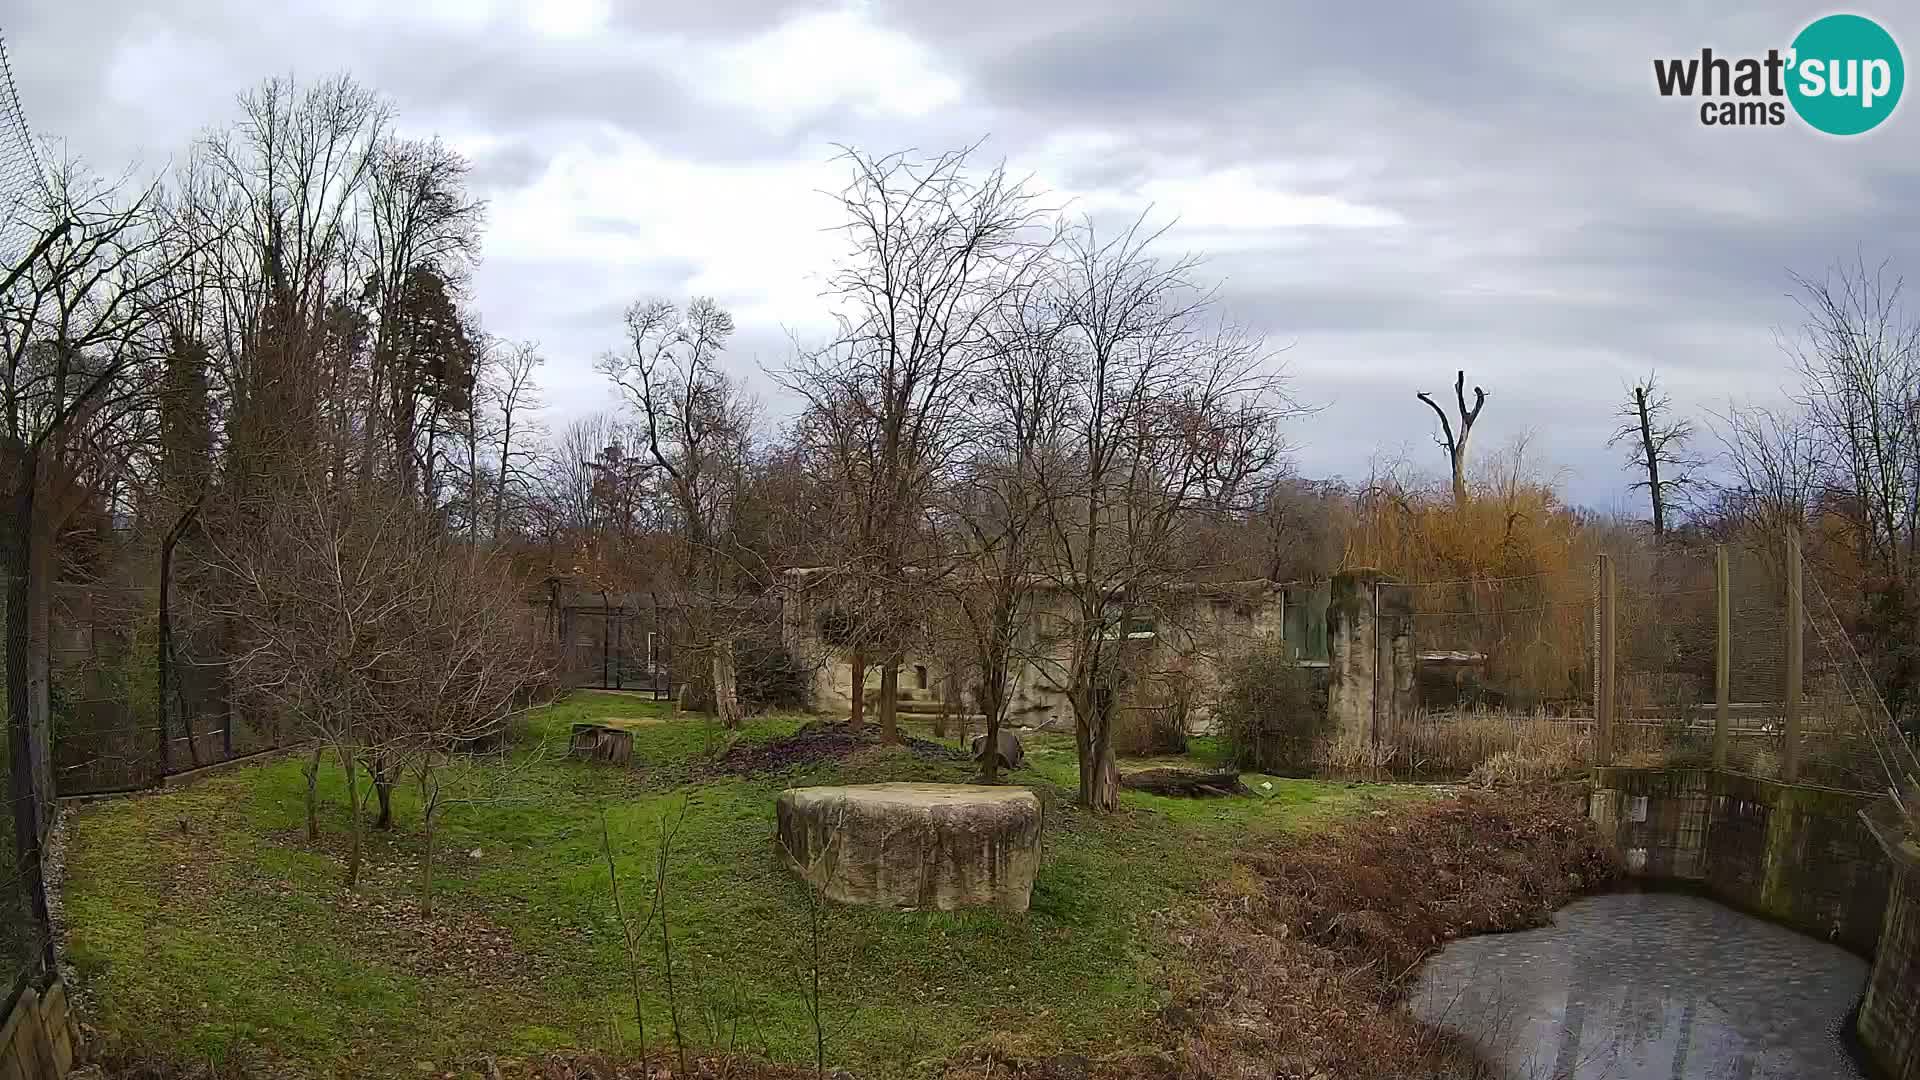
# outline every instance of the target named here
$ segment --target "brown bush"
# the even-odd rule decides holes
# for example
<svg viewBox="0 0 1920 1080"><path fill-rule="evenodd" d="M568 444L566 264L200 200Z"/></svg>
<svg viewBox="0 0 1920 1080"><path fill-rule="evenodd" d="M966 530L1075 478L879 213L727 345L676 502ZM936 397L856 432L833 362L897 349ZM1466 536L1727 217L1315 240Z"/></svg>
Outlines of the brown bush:
<svg viewBox="0 0 1920 1080"><path fill-rule="evenodd" d="M1202 977L1177 994L1175 1039L1184 1074L1213 1077L1263 1076L1472 1077L1486 1072L1461 1040L1417 1022L1400 1004L1405 985L1421 961L1455 936L1539 926L1573 896L1611 878L1617 869L1570 791L1534 787L1381 809L1333 832L1275 842L1243 859L1254 878L1248 888L1222 892L1205 915L1177 935Z"/></svg>
<svg viewBox="0 0 1920 1080"><path fill-rule="evenodd" d="M1576 774L1589 763L1592 743L1590 725L1581 722L1552 718L1540 712L1464 711L1456 712L1422 712L1395 740L1395 767L1411 772L1447 776L1470 776L1474 781L1493 780L1532 782L1564 778Z"/></svg>

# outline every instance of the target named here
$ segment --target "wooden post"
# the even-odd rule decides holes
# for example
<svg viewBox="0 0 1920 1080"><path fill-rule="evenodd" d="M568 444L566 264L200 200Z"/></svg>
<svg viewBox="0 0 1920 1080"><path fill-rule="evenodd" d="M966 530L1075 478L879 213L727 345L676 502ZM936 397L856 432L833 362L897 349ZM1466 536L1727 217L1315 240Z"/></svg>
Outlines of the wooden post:
<svg viewBox="0 0 1920 1080"><path fill-rule="evenodd" d="M1731 653L1729 560L1725 544L1716 546L1715 554L1716 638L1716 675L1715 682L1716 704L1713 744L1713 759L1715 768L1724 769L1728 765Z"/></svg>
<svg viewBox="0 0 1920 1080"><path fill-rule="evenodd" d="M1788 782L1797 782L1800 771L1802 712L1802 684L1804 660L1803 641L1804 614L1801 547L1798 532L1790 530L1786 536L1786 665L1784 695L1785 729L1782 759L1782 778Z"/></svg>
<svg viewBox="0 0 1920 1080"><path fill-rule="evenodd" d="M1603 767L1613 762L1613 730L1615 715L1616 673L1616 587L1615 570L1611 556L1603 554L1599 556L1599 639L1597 645L1598 684L1596 697L1595 764Z"/></svg>

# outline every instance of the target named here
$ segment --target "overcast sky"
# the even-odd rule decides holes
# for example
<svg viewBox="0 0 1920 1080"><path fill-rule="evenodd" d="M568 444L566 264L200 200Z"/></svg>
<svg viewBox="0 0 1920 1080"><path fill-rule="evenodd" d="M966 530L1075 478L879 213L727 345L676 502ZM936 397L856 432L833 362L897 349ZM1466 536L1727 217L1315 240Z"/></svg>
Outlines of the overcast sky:
<svg viewBox="0 0 1920 1080"><path fill-rule="evenodd" d="M1816 4L1655 4L1607 15L1549 15L1534 2L1142 3L1137 0L979 0L847 5L751 0L642 5L594 0L335 0L291 5L203 0L11 0L0 19L30 122L103 170L165 167L202 127L231 119L235 94L267 75L349 72L392 97L405 131L441 135L474 159L477 192L491 203L477 303L491 332L544 345L548 402L559 418L610 403L590 360L620 340L619 311L636 296L710 294L733 309L740 326L733 361L744 374L785 361L789 332L817 341L828 327L820 283L840 250L825 189L840 186L833 146L946 149L986 137L984 152L1095 213L1143 210L1173 223L1167 250L1203 254L1229 317L1268 336L1303 398L1324 407L1293 432L1303 473L1362 477L1375 450L1405 449L1437 468L1432 418L1413 391L1448 389L1457 366L1491 394L1475 443L1487 452L1528 428L1575 500L1601 509L1630 508L1618 454L1604 447L1626 381L1656 367L1687 412L1723 407L1729 396L1776 398L1787 374L1773 335L1795 323L1788 271L1816 272L1839 257L1892 258L1920 274L1920 120L1910 102L1870 136L1834 140L1803 127L1703 128L1692 104L1654 92L1652 58L1696 54L1762 55L1829 8ZM1920 12L1884 3L1854 9L1919 42Z"/></svg>

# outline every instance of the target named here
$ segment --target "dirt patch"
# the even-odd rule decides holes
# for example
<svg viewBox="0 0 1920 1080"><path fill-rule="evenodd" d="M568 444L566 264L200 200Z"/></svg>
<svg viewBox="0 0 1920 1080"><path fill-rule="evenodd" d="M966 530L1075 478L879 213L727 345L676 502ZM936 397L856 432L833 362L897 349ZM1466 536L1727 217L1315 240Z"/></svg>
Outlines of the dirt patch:
<svg viewBox="0 0 1920 1080"><path fill-rule="evenodd" d="M871 724L856 735L845 722L812 721L792 734L769 742L737 744L704 765L700 771L710 776L747 776L779 772L827 761L840 761L882 745L877 731ZM939 761L966 761L968 756L962 751L936 742L907 736L901 740L905 749L925 759Z"/></svg>

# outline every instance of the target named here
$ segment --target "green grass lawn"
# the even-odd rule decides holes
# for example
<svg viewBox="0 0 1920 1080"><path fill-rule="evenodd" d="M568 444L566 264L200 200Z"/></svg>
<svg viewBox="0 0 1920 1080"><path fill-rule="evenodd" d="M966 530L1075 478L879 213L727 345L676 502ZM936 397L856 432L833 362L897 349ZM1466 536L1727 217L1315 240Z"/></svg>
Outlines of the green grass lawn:
<svg viewBox="0 0 1920 1080"><path fill-rule="evenodd" d="M514 1057L567 1046L630 1053L638 1038L627 952L612 900L603 827L629 910L645 910L662 823L681 821L667 870L666 908L680 1025L686 1038L795 1062L812 1061L812 1033L802 985L811 976L804 887L778 864L772 842L774 797L787 785L917 779L965 782L972 768L893 748L766 778L714 777L697 766L729 741L703 717L672 717L666 705L631 696L580 692L537 712L505 758L448 769L437 829L434 915L420 913L423 840L416 790L396 793L397 830L370 835L361 887L342 888L348 822L343 774L330 765L323 773L322 841L305 840L301 762L286 758L208 778L182 790L79 807L72 812L65 892L69 952L106 1043L127 1052L315 1075L458 1072L487 1055ZM1210 879L1229 871L1233 845L1253 833L1299 827L1364 805L1382 789L1247 776L1256 796L1193 801L1125 793L1122 813L1092 817L1069 805L1077 775L1070 734L1031 737L1028 764L1007 780L1034 788L1046 805L1045 857L1027 914L950 913L831 907L824 922L822 987L832 1029L828 1058L861 1074L914 1074L966 1043L1000 1031L1062 1049L1113 1049L1157 1003L1156 987L1178 958L1148 916L1191 902ZM633 769L565 758L571 724L606 717L631 722ZM658 922L651 924L638 968L649 1042L671 1031ZM755 718L733 740L770 740L795 730L806 717Z"/></svg>

